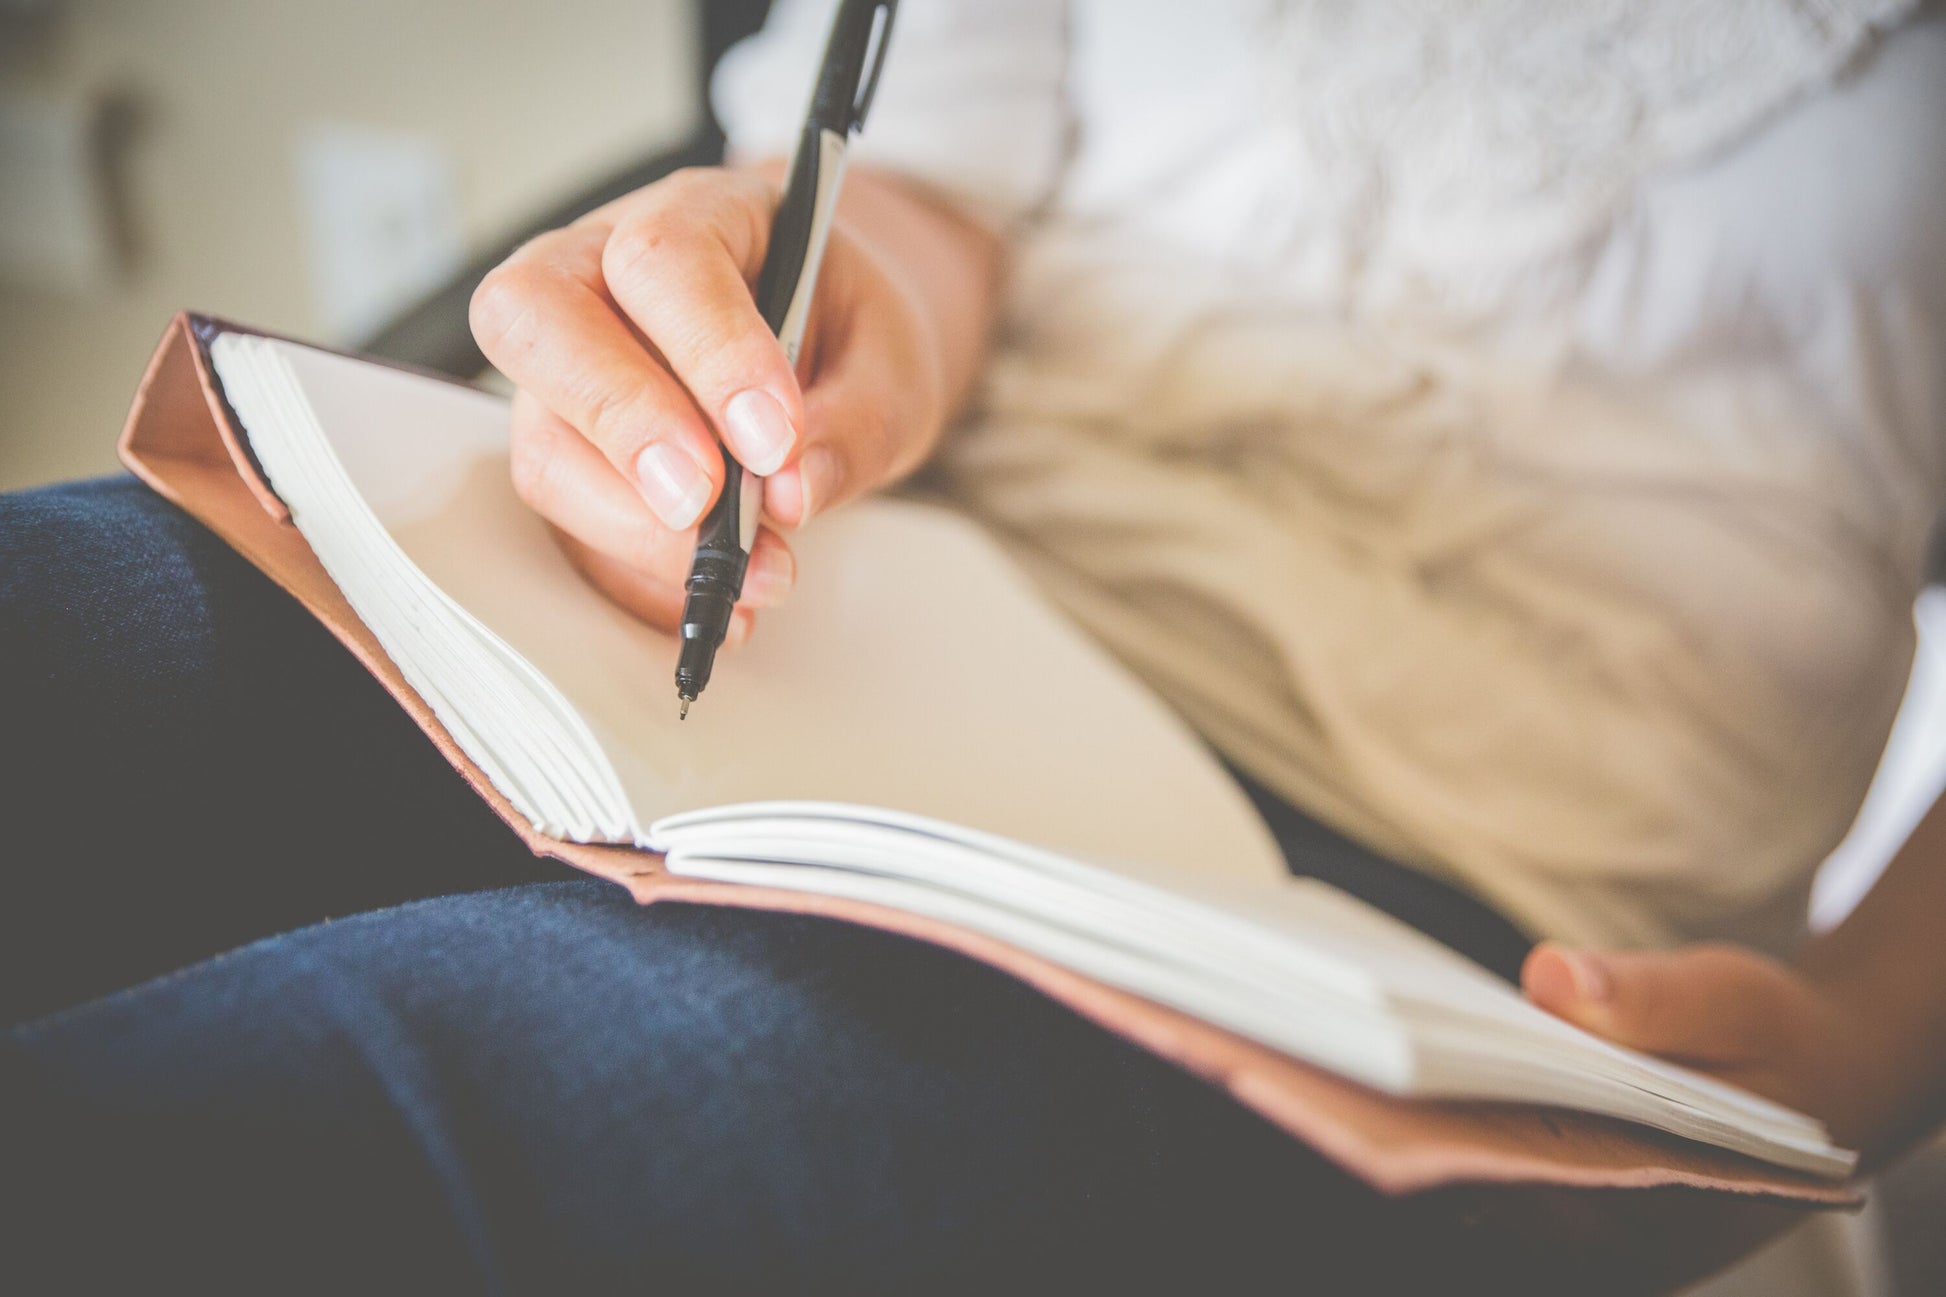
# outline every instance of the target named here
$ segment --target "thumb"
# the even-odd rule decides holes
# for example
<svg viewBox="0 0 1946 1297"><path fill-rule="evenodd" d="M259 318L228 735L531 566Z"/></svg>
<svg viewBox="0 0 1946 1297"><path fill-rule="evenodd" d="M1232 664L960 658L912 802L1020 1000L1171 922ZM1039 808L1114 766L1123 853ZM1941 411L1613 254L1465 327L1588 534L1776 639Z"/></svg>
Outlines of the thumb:
<svg viewBox="0 0 1946 1297"><path fill-rule="evenodd" d="M1639 1050L1698 1063L1730 1064L1760 1052L1765 1042L1751 1039L1771 1020L1781 971L1759 956L1727 946L1701 945L1666 951L1592 953L1544 943L1531 952L1522 971L1522 986L1529 999L1541 1008L1607 1039Z"/></svg>

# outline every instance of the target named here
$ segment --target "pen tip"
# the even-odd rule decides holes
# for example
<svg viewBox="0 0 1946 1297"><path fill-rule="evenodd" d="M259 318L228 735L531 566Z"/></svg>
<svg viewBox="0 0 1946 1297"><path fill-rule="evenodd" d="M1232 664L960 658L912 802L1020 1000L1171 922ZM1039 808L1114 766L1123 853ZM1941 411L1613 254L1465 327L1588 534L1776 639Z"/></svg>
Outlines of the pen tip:
<svg viewBox="0 0 1946 1297"><path fill-rule="evenodd" d="M686 696L679 696L679 720L686 720L690 705L693 700Z"/></svg>

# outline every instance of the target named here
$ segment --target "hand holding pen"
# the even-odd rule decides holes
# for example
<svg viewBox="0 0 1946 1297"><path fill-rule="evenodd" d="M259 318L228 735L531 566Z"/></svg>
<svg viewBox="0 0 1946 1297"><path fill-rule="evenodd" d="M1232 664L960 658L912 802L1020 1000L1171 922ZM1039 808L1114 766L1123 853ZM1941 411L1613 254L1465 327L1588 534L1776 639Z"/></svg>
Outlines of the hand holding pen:
<svg viewBox="0 0 1946 1297"><path fill-rule="evenodd" d="M513 422L514 477L523 499L550 522L575 565L603 592L646 622L672 633L680 621L699 523L723 489L726 446L741 469L764 475L761 524L725 638L732 645L750 632L757 611L788 594L796 568L785 534L813 514L899 479L923 462L976 373L991 313L995 238L897 179L854 168L846 179L840 218L830 230L796 368L759 309L754 293L778 205L781 164L767 169L698 169L679 172L529 243L488 277L473 300L473 326L485 353L517 386Z"/></svg>
<svg viewBox="0 0 1946 1297"><path fill-rule="evenodd" d="M879 79L897 0L841 0L783 196L776 213L755 292L757 305L793 367L797 364L841 186L850 138L861 128ZM682 718L710 680L716 654L729 630L735 604L743 590L746 564L756 538L765 493L759 476L744 469L726 449L724 486L700 525L679 631L681 646L675 677Z"/></svg>

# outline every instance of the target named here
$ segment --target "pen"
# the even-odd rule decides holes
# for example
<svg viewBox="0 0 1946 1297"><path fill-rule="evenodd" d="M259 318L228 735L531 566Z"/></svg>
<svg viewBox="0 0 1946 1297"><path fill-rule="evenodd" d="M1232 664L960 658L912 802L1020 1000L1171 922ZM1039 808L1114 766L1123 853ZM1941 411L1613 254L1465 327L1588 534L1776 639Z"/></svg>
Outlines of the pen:
<svg viewBox="0 0 1946 1297"><path fill-rule="evenodd" d="M806 119L775 220L754 295L763 318L779 339L792 366L796 365L851 137L861 127L876 88L897 0L840 0ZM715 657L727 632L760 521L763 479L747 472L725 448L723 492L700 523L681 622L676 684L682 719L709 682Z"/></svg>

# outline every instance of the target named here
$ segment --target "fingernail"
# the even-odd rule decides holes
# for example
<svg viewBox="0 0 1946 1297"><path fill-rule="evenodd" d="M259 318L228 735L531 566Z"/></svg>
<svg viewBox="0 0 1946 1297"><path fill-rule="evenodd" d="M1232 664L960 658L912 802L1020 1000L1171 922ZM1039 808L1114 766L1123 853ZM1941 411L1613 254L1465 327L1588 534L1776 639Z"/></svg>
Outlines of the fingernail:
<svg viewBox="0 0 1946 1297"><path fill-rule="evenodd" d="M836 455L825 446L813 446L800 458L802 520L807 520L817 511L827 506L835 497L840 486L840 467Z"/></svg>
<svg viewBox="0 0 1946 1297"><path fill-rule="evenodd" d="M641 491L650 507L664 524L674 530L687 530L700 516L709 497L710 483L702 468L683 451L663 443L653 443L642 451L636 460L636 472Z"/></svg>
<svg viewBox="0 0 1946 1297"><path fill-rule="evenodd" d="M796 571L794 559L787 549L766 546L752 554L746 573L743 589L743 601L753 606L769 606L781 601L794 586Z"/></svg>
<svg viewBox="0 0 1946 1297"><path fill-rule="evenodd" d="M795 433L781 404L766 391L751 389L735 394L724 408L725 436L737 458L745 467L761 476L772 474L782 466L795 440Z"/></svg>
<svg viewBox="0 0 1946 1297"><path fill-rule="evenodd" d="M748 611L740 610L733 614L725 633L724 644L726 648L734 649L739 647L747 641L750 635L754 618Z"/></svg>
<svg viewBox="0 0 1946 1297"><path fill-rule="evenodd" d="M1561 951L1562 955L1570 970L1577 998L1589 1003L1601 1003L1608 999L1612 991L1612 982L1608 969L1599 959L1586 953Z"/></svg>

